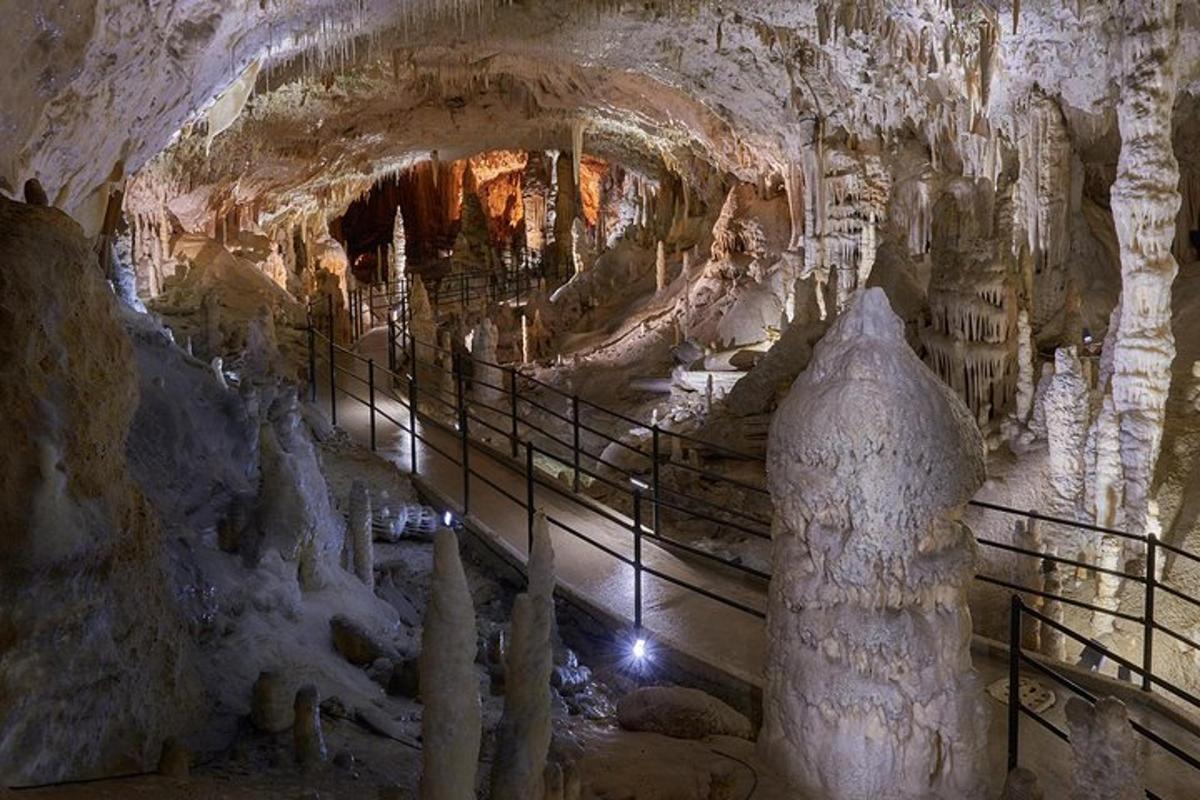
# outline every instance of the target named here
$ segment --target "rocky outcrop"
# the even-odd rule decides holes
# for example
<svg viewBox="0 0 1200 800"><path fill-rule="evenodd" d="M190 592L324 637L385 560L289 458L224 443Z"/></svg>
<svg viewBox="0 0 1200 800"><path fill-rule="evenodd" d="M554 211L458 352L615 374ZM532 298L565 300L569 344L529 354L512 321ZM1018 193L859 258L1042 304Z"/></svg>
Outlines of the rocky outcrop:
<svg viewBox="0 0 1200 800"><path fill-rule="evenodd" d="M981 436L964 404L920 362L905 341L903 322L892 313L880 288L857 293L815 349L812 360L772 419L767 458L768 483L776 510L768 615L768 645L761 752L800 793L837 800L870 797L891 800L981 797L985 714L970 657L970 617L965 597L976 557L972 536L956 517L985 477Z"/></svg>
<svg viewBox="0 0 1200 800"><path fill-rule="evenodd" d="M721 701L699 690L681 687L642 687L624 696L617 702L617 718L621 726L627 730L652 732L683 739L700 739L710 736L733 736L748 739L753 738L753 728L747 718Z"/></svg>
<svg viewBox="0 0 1200 800"><path fill-rule="evenodd" d="M1124 33L1120 46L1123 71L1117 116L1122 142L1111 202L1120 250L1122 286L1120 319L1115 341L1111 387L1114 411L1119 415L1121 461L1124 469L1124 519L1127 530L1138 535L1148 530L1150 491L1161 443L1175 345L1171 327L1171 286L1179 267L1171 253L1179 202L1179 170L1170 135L1177 80L1175 4L1158 0L1135 0L1121 4L1119 16Z"/></svg>
<svg viewBox="0 0 1200 800"><path fill-rule="evenodd" d="M124 447L139 397L133 349L117 317L117 304L78 225L56 209L15 203L0 197L0 251L5 254L0 284L5 310L0 316L0 414L7 427L0 506L0 785L50 781L136 765L153 770L167 735L188 725L197 708L197 688L184 655L182 627L169 596L163 544L157 520L129 474Z"/></svg>

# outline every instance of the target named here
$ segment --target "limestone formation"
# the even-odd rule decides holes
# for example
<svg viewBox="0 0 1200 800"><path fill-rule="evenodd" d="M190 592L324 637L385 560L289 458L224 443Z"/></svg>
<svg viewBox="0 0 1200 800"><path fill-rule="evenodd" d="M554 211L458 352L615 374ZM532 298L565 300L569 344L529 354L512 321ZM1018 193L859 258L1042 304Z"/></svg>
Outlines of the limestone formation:
<svg viewBox="0 0 1200 800"><path fill-rule="evenodd" d="M974 571L975 546L957 515L984 478L982 440L969 411L917 358L905 341L903 323L893 314L881 289L858 292L818 345L808 368L797 380L772 421L767 457L768 483L776 509L768 616L768 646L761 753L798 791L819 797L908 799L981 797L985 712L970 658L970 626L965 593Z"/></svg>
<svg viewBox="0 0 1200 800"><path fill-rule="evenodd" d="M554 615L553 595L554 583L554 557L545 513L540 511L535 516L533 546L528 565L529 581L527 593L519 595L514 602L505 669L505 704L497 734L497 749L491 777L492 797L496 800L516 800L542 796L544 789L544 775L551 734L550 678L553 665L552 646Z"/></svg>
<svg viewBox="0 0 1200 800"><path fill-rule="evenodd" d="M397 205L393 226L392 245L392 258L390 265L389 283L394 283L405 278L407 274L407 238L402 209Z"/></svg>
<svg viewBox="0 0 1200 800"><path fill-rule="evenodd" d="M664 244L660 239L656 246L655 273L656 291L661 292L666 288L667 282L667 264Z"/></svg>
<svg viewBox="0 0 1200 800"><path fill-rule="evenodd" d="M530 593L518 595L513 606L506 672L505 707L497 733L497 749L491 777L491 797L497 800L516 800L543 796L543 776L550 740L551 728L549 683L552 664L549 608L545 600Z"/></svg>
<svg viewBox="0 0 1200 800"><path fill-rule="evenodd" d="M589 270L593 264L594 255L583 219L577 217L571 224L570 233L570 244L574 274L579 275Z"/></svg>
<svg viewBox="0 0 1200 800"><path fill-rule="evenodd" d="M374 588L375 581L374 570L374 548L372 528L371 500L365 483L356 479L352 484L350 492L348 518L348 538L352 544L353 568L359 579L370 588Z"/></svg>
<svg viewBox="0 0 1200 800"><path fill-rule="evenodd" d="M1044 793L1035 773L1026 768L1018 767L1009 771L1000 800L1044 800Z"/></svg>
<svg viewBox="0 0 1200 800"><path fill-rule="evenodd" d="M327 760L327 752L322 727L319 695L315 686L307 685L300 688L295 697L293 736L296 762L303 768L310 769Z"/></svg>
<svg viewBox="0 0 1200 800"><path fill-rule="evenodd" d="M700 739L710 736L732 736L749 739L753 737L753 729L747 718L723 702L699 690L681 687L654 686L640 688L622 697L617 704L617 718L621 726L627 730L652 732L683 739Z"/></svg>
<svg viewBox="0 0 1200 800"><path fill-rule="evenodd" d="M496 325L491 319L484 317L474 328L471 339L471 354L472 394L475 401L482 405L489 406L493 409L503 409L505 405L505 374L503 369L498 366L498 349L500 334ZM476 413L485 413L487 409L481 409Z"/></svg>
<svg viewBox="0 0 1200 800"><path fill-rule="evenodd" d="M1111 386L1114 411L1119 415L1121 461L1124 467L1124 518L1128 531L1139 535L1148 529L1151 484L1160 449L1175 343L1171 328L1171 286L1179 269L1172 252L1176 216L1180 205L1179 170L1173 148L1170 125L1177 87L1175 4L1158 0L1136 0L1121 4L1118 17L1123 33L1120 46L1122 72L1117 117L1122 143L1110 200L1120 248L1122 284L1120 321L1115 340Z"/></svg>
<svg viewBox="0 0 1200 800"><path fill-rule="evenodd" d="M476 650L476 628L473 604L458 552L458 542L453 530L443 528L435 535L433 572L430 598L424 621L420 667L421 694L424 710L422 717L422 773L420 781L421 800L466 800L474 796L476 768L481 740L481 708L474 665Z"/></svg>
<svg viewBox="0 0 1200 800"><path fill-rule="evenodd" d="M266 733L279 733L291 727L294 719L293 699L279 674L270 670L263 670L254 684L251 705L251 723L260 731Z"/></svg>
<svg viewBox="0 0 1200 800"><path fill-rule="evenodd" d="M1049 469L1050 507L1055 515L1070 519L1082 519L1084 512L1085 449L1089 420L1088 387L1082 373L1082 367L1075 348L1058 348L1055 354L1055 370L1043 397L1043 413L1046 425ZM1079 552L1078 541L1069 541L1074 547L1069 552ZM1064 530L1062 536L1071 536L1070 532Z"/></svg>
<svg viewBox="0 0 1200 800"><path fill-rule="evenodd" d="M1130 723L1125 704L1112 697L1101 698L1094 704L1073 695L1067 702L1066 709L1073 763L1071 795L1072 800L1141 800L1145 797L1144 758Z"/></svg>
<svg viewBox="0 0 1200 800"><path fill-rule="evenodd" d="M1022 424L1028 420L1033 404L1034 382L1033 343L1028 312L1024 309L1018 311L1016 332L1018 348L1017 359L1017 372L1015 393L1016 401L1015 416Z"/></svg>

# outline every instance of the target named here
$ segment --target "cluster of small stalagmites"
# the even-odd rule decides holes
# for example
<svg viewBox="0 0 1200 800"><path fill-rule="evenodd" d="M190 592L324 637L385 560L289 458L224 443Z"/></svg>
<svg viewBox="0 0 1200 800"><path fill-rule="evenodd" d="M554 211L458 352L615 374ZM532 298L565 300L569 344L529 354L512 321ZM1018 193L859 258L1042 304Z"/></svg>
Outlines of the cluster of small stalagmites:
<svg viewBox="0 0 1200 800"><path fill-rule="evenodd" d="M969 654L970 626L965 594L976 552L969 532L957 520L957 513L983 480L983 444L967 407L921 363L906 342L903 323L891 310L881 289L857 293L815 350L806 372L797 379L772 421L767 458L768 482L777 513L768 614L768 647L761 752L799 792L836 800L869 797L899 800L980 796L985 719Z"/></svg>

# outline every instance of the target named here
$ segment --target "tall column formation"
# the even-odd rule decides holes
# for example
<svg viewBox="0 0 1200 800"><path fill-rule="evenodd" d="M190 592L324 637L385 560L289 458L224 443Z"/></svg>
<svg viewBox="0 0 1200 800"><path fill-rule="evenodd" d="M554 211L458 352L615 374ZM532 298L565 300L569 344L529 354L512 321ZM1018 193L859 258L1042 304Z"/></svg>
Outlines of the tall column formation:
<svg viewBox="0 0 1200 800"><path fill-rule="evenodd" d="M545 155L539 152L531 152L521 178L522 199L525 212L525 242L526 250L535 262L540 263L546 245L548 216L548 195L550 188L549 164Z"/></svg>
<svg viewBox="0 0 1200 800"><path fill-rule="evenodd" d="M965 590L973 575L976 552L970 532L957 520L963 506L984 479L984 443L967 407L917 357L906 342L903 322L892 312L882 289L859 291L816 348L808 369L797 379L771 424L767 458L768 483L776 509L768 616L765 712L760 741L761 752L801 795L842 800L919 800L982 797L986 715L969 652L971 625Z"/></svg>
<svg viewBox="0 0 1200 800"><path fill-rule="evenodd" d="M394 281L404 276L407 270L407 248L406 231L401 207L397 205L393 227L392 248L393 257L391 262L392 270L389 280Z"/></svg>
<svg viewBox="0 0 1200 800"><path fill-rule="evenodd" d="M1050 504L1055 515L1074 520L1083 520L1085 500L1085 451L1089 419L1089 390L1075 346L1058 348L1055 353L1055 370L1043 398L1043 403L1047 436L1049 477L1051 493Z"/></svg>
<svg viewBox="0 0 1200 800"><path fill-rule="evenodd" d="M502 407L504 399L504 370L498 366L497 353L499 334L496 324L485 316L474 328L471 341L472 372L474 378L472 393L476 402L495 408Z"/></svg>
<svg viewBox="0 0 1200 800"><path fill-rule="evenodd" d="M1179 173L1171 142L1172 114L1176 93L1176 50L1175 3L1164 0L1131 0L1121 4L1123 77L1117 115L1122 142L1116 177L1111 193L1111 205L1119 243L1122 279L1121 312L1113 363L1112 394L1114 408L1120 418L1120 449L1125 477L1124 497L1125 525L1130 532L1141 533L1147 529L1149 493L1160 448L1175 345L1171 327L1171 285L1179 268L1171 250L1180 198L1177 190Z"/></svg>
<svg viewBox="0 0 1200 800"><path fill-rule="evenodd" d="M473 602L459 555L457 538L451 530L443 528L435 535L433 572L430 600L425 616L420 659L420 690L424 710L422 720L422 754L423 770L420 782L420 800L464 800L475 797L475 780L481 737L481 706L474 663L476 652L476 628Z"/></svg>
<svg viewBox="0 0 1200 800"><path fill-rule="evenodd" d="M409 290L410 333L414 340L413 348L417 362L413 369L428 370L432 368L436 360L437 328L431 303L427 292L419 275L414 275ZM423 377L423 371L418 377Z"/></svg>
<svg viewBox="0 0 1200 800"><path fill-rule="evenodd" d="M554 234L555 268L561 273L574 263L572 228L577 213L576 186L573 176L572 163L568 154L560 154L555 166L556 184Z"/></svg>

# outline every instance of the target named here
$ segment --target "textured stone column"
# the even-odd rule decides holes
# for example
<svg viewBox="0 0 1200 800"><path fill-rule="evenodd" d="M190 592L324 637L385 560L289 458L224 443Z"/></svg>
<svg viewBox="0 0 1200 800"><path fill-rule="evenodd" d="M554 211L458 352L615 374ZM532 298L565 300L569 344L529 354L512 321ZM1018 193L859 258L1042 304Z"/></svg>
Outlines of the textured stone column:
<svg viewBox="0 0 1200 800"><path fill-rule="evenodd" d="M443 528L435 535L433 572L430 601L425 615L420 660L420 690L424 711L422 719L422 754L423 770L420 783L420 800L468 800L475 796L475 779L481 739L481 706L478 690L479 680L475 670L476 628L473 602L459 555L457 538L451 530Z"/></svg>
<svg viewBox="0 0 1200 800"><path fill-rule="evenodd" d="M769 605L764 723L759 742L763 756L804 796L841 800L948 800L984 796L982 780L986 718L979 682L970 662L971 623L965 595L977 555L971 533L957 520L962 506L984 480L984 444L967 408L917 357L905 341L903 322L892 312L881 289L860 290L819 344L807 369L796 381L772 421L767 456L768 481L776 510Z"/></svg>
<svg viewBox="0 0 1200 800"><path fill-rule="evenodd" d="M1175 345L1171 327L1171 285L1179 268L1171 252L1181 198L1178 192L1179 172L1172 144L1172 112L1176 94L1176 46L1175 3L1168 0L1129 0L1118 5L1121 28L1122 84L1117 116L1122 143L1110 201L1120 248L1122 283L1120 323L1113 360L1112 399L1120 421L1120 450L1124 473L1124 521L1129 532L1140 533L1146 531L1151 485L1160 448Z"/></svg>

